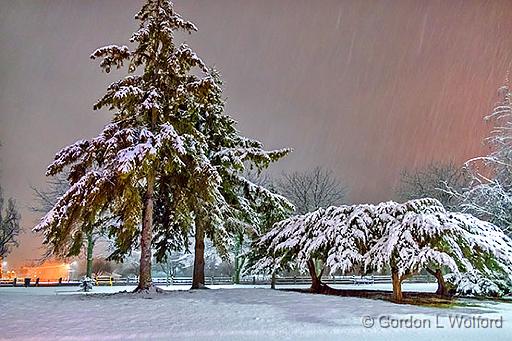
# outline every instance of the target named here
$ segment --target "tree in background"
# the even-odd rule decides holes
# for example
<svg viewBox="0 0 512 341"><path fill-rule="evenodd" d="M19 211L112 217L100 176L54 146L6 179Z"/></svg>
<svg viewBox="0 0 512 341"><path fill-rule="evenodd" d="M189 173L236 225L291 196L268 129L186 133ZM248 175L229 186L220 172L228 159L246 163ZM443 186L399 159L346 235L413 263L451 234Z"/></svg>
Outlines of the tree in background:
<svg viewBox="0 0 512 341"><path fill-rule="evenodd" d="M485 121L493 121L493 128L490 134L484 141L489 148L489 154L468 160L465 165L471 177L471 186L465 190L451 187L446 191L451 195L455 195L460 203L462 210L494 224L504 230L508 235L512 235L512 95L507 75L505 85L498 89L499 99L490 114L484 117Z"/></svg>
<svg viewBox="0 0 512 341"><path fill-rule="evenodd" d="M425 167L410 171L406 170L402 171L399 185L397 191L397 196L400 201L405 201L422 198L433 198L439 200L446 209L456 211L460 210L460 199L455 195L446 191L447 187L460 191L468 187L470 180L469 176L461 167L457 167L453 162L444 163L438 162L432 162Z"/></svg>
<svg viewBox="0 0 512 341"><path fill-rule="evenodd" d="M347 190L345 186L335 177L332 171L317 167L311 170L302 172L297 171L289 173L284 173L281 178L276 181L275 186L279 193L290 200L295 207L295 213L300 214L311 212L321 207L326 208L333 205L340 205L344 203Z"/></svg>
<svg viewBox="0 0 512 341"><path fill-rule="evenodd" d="M8 198L6 207L1 184L0 187L0 278L2 278L3 264L3 259L11 252L12 248L18 246L18 237L22 230L20 226L20 221L21 217L16 206L16 201L12 198Z"/></svg>
<svg viewBox="0 0 512 341"><path fill-rule="evenodd" d="M318 166L313 169L301 172L297 171L285 173L275 182L275 186L278 192L290 200L295 207L295 214L304 214L315 211L320 208L327 208L330 206L337 206L345 203L347 188L337 179L332 171ZM321 260L315 258L313 261L318 269L322 268ZM320 271L317 275L321 277Z"/></svg>
<svg viewBox="0 0 512 341"><path fill-rule="evenodd" d="M45 189L39 189L32 186L32 188L36 202L36 205L31 207L31 210L38 213L47 214L57 202L69 189L70 185L67 179L68 174L61 173L48 179ZM92 279L94 256L94 248L97 241L105 234L104 227L105 219L99 219L92 224L91 228L87 229L85 236L85 241L84 245L86 258L86 271L85 276Z"/></svg>
<svg viewBox="0 0 512 341"><path fill-rule="evenodd" d="M18 238L21 231L20 222L21 217L16 207L15 199L9 198L6 206L1 186L0 188L0 278L2 278L3 259L9 254L13 247L18 246Z"/></svg>

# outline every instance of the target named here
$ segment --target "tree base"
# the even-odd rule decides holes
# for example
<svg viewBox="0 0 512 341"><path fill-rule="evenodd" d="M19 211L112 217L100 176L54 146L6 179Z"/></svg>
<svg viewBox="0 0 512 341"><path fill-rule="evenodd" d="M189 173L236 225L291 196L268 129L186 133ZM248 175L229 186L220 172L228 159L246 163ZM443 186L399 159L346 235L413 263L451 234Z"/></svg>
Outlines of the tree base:
<svg viewBox="0 0 512 341"><path fill-rule="evenodd" d="M145 294L164 293L164 290L163 290L152 284L148 287L145 287L137 286L132 293Z"/></svg>
<svg viewBox="0 0 512 341"><path fill-rule="evenodd" d="M332 288L326 284L321 282L311 286L309 290L310 293L320 294L324 294L329 295L336 294L337 290L333 288Z"/></svg>
<svg viewBox="0 0 512 341"><path fill-rule="evenodd" d="M191 290L202 289L209 289L205 284L201 283L197 284L193 284L191 287Z"/></svg>

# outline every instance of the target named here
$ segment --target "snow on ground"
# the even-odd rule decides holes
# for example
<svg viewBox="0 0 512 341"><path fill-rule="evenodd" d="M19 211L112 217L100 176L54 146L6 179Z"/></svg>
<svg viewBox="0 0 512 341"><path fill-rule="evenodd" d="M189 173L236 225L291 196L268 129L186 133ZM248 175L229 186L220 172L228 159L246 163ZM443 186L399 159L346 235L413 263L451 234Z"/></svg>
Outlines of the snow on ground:
<svg viewBox="0 0 512 341"><path fill-rule="evenodd" d="M216 286L217 290L188 291L188 286L172 286L166 294L141 295L123 294L114 295L90 294L76 294L76 288L0 288L0 340L47 340L51 339L74 340L238 340L264 340L268 339L291 340L382 340L386 339L414 341L429 340L502 340L512 335L512 304L466 300L466 307L440 308L399 305L388 302L368 299L306 294L268 289L264 287L238 286ZM502 328L483 328L452 328L450 324L457 315L468 316L482 320L503 317ZM133 289L133 287L94 287L94 293L108 293ZM431 291L436 286L420 284L406 283L406 290ZM338 286L345 288L374 288L390 290L390 285L381 284L372 286ZM425 328L407 328L411 321L421 325ZM365 323L375 322L372 328L365 328L362 324L363 317ZM402 323L402 328L386 327L394 323Z"/></svg>

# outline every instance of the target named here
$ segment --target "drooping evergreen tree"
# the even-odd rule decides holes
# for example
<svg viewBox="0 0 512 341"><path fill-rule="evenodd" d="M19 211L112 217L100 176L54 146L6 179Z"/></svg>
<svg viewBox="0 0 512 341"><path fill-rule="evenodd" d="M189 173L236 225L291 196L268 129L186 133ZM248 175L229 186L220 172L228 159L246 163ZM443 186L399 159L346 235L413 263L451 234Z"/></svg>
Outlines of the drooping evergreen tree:
<svg viewBox="0 0 512 341"><path fill-rule="evenodd" d="M390 270L392 276L393 296L396 301L402 301L401 283L407 278L424 270L431 270L438 282L438 294L447 294L445 282L442 271L447 268L453 271L456 279L468 272L497 284L504 293L510 291L512 283L512 241L494 225L467 214L446 211L438 200L426 198L413 200L404 203L386 202L375 205L366 204L334 206L302 215L293 216L274 225L274 228L260 238L258 246L266 250L266 254L252 267L257 270L270 272L276 267L285 267L292 262L297 262L302 269L307 269L312 279L311 292L327 292L331 289L320 281L323 269L317 269L313 259L321 259L331 273L338 271L345 273L354 271L359 272Z"/></svg>

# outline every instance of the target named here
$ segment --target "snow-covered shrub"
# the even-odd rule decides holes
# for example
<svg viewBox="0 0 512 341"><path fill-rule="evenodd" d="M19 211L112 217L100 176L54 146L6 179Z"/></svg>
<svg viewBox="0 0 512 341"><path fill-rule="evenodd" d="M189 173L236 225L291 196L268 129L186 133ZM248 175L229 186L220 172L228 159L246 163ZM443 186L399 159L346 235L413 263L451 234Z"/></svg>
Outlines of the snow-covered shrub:
<svg viewBox="0 0 512 341"><path fill-rule="evenodd" d="M483 276L477 271L469 271L471 272L460 273L458 274L452 273L445 276L446 281L456 294L466 296L479 296L496 297L501 296L506 293L500 286L500 285L488 278Z"/></svg>

